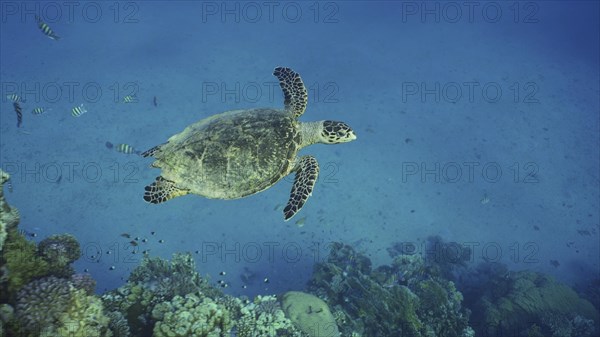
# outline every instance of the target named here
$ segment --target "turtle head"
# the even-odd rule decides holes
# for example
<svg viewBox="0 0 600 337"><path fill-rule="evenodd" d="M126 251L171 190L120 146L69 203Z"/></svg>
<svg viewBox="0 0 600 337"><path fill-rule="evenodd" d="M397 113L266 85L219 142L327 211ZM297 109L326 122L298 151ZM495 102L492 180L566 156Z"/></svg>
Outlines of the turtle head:
<svg viewBox="0 0 600 337"><path fill-rule="evenodd" d="M322 122L322 128L320 136L322 143L329 144L333 144L349 142L357 138L354 132L350 126L343 122L326 120Z"/></svg>

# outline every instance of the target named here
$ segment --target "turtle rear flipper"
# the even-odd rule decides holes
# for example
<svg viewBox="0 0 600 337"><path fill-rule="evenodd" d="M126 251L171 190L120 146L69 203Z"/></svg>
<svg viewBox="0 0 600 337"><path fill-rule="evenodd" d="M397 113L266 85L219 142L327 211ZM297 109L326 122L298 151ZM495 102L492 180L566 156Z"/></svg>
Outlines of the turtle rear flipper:
<svg viewBox="0 0 600 337"><path fill-rule="evenodd" d="M307 91L300 76L290 68L282 67L275 68L273 73L278 79L284 95L284 99L285 109L292 112L297 117L303 114L306 108L308 99Z"/></svg>
<svg viewBox="0 0 600 337"><path fill-rule="evenodd" d="M299 161L296 167L296 174L293 186L291 191L290 198L286 206L283 210L284 218L286 221L293 217L303 206L312 192L318 176L319 170L318 164L315 158L311 156L303 156Z"/></svg>
<svg viewBox="0 0 600 337"><path fill-rule="evenodd" d="M150 203L157 204L165 202L176 197L185 195L189 194L189 190L177 188L173 182L165 179L161 176L158 176L152 184L145 187L144 200Z"/></svg>

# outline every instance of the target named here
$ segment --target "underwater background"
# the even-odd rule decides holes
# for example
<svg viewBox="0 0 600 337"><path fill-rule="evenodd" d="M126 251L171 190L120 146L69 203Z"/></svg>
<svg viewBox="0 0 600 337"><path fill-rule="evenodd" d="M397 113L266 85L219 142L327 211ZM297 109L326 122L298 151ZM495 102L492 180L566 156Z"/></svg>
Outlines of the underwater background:
<svg viewBox="0 0 600 337"><path fill-rule="evenodd" d="M27 310L51 310L43 304L24 304L25 293L35 297L37 282L58 283L74 274L91 276L97 284L85 301L104 306L95 315L111 318L81 332L74 327L51 330L57 335L208 336L244 335L225 299L245 300L260 306L256 296L281 295L292 290L311 293L327 303L338 327L311 332L284 312L302 334L318 336L406 336L597 336L600 293L600 100L600 4L594 1L494 2L382 1L252 2L216 1L62 2L2 1L0 40L0 165L11 177L4 185L3 199L20 213L19 225L6 219L11 209L2 208L3 265L1 295L7 314L1 315L6 335L40 336L45 330L22 328L41 323L26 315ZM296 216L285 223L282 213L294 179L290 175L262 193L228 202L189 195L156 206L143 201L144 188L161 172L139 155L197 121L223 111L260 107L283 108L283 96L272 70L279 65L299 72L308 90L308 107L300 121L341 120L353 127L358 139L346 144L309 146L299 153L316 156L321 171L312 196ZM193 285L232 314L218 334L158 331L164 315L152 315L157 295L133 316L130 305L115 305L116 288L145 283L144 292L162 287L151 275L163 272L173 285L175 275L192 275ZM78 254L53 270L57 255L44 255L42 248L67 240ZM274 327L268 332L246 332L245 336L293 336ZM160 296L164 302L195 296L179 290ZM120 310L129 334L115 328L114 313ZM65 237L38 244L50 236L66 233L77 239L79 248ZM60 313L43 322L59 326Z"/></svg>

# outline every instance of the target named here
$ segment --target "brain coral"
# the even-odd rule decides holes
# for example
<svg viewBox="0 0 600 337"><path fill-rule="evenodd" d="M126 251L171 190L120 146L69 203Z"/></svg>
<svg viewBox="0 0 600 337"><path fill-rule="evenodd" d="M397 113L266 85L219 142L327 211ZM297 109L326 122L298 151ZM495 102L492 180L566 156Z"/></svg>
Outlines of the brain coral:
<svg viewBox="0 0 600 337"><path fill-rule="evenodd" d="M51 276L30 282L19 291L16 307L16 318L30 335L51 336L68 336L79 337L100 336L107 337L111 335L108 329L109 319L104 315L102 303L97 297L87 295L86 290L76 288L70 280Z"/></svg>

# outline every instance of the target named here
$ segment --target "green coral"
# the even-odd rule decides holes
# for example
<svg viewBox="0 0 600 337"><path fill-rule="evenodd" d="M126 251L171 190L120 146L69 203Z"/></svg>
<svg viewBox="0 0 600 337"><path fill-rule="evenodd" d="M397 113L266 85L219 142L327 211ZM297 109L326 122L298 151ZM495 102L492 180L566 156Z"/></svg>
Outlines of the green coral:
<svg viewBox="0 0 600 337"><path fill-rule="evenodd" d="M125 319L132 333L132 334L141 336L150 335L152 330L152 326L147 324L150 319L150 313L156 302L156 299L153 292L139 284L133 284L129 283L115 290L106 293L102 295L103 302L108 311L112 311L120 312Z"/></svg>
<svg viewBox="0 0 600 337"><path fill-rule="evenodd" d="M472 330L468 326L468 312L464 312L461 305L463 298L462 294L457 291L453 282L438 278L422 281L416 287L415 292L419 299L419 308L417 312L420 318L424 322L425 332L426 336L446 337L455 336L463 336L472 334Z"/></svg>
<svg viewBox="0 0 600 337"><path fill-rule="evenodd" d="M38 245L38 255L48 262L52 271L52 274L61 277L67 277L74 273L70 264L77 260L81 255L81 251L80 246L77 240L74 236L64 233L66 234L53 235L41 241Z"/></svg>
<svg viewBox="0 0 600 337"><path fill-rule="evenodd" d="M207 280L201 278L196 269L195 263L190 253L175 253L170 261L161 258L145 256L140 265L132 271L127 284L102 296L105 306L111 311L120 311L126 319L133 335L150 335L153 329L152 312L154 308L158 303L171 301L176 296L184 296L191 293L200 292L209 297L216 298L222 296L221 290L211 287Z"/></svg>
<svg viewBox="0 0 600 337"><path fill-rule="evenodd" d="M108 327L110 320L104 313L102 302L98 297L87 295L84 289L77 289L71 293L71 300L69 304L68 309L59 316L58 325L56 331L58 336L87 337L110 337L112 334Z"/></svg>
<svg viewBox="0 0 600 337"><path fill-rule="evenodd" d="M111 336L108 326L109 320L104 314L102 303L98 297L88 295L84 289L76 289L72 282L66 279L50 276L33 281L25 286L19 293L16 308L16 317L28 336L62 336L85 337L90 336L107 337Z"/></svg>
<svg viewBox="0 0 600 337"><path fill-rule="evenodd" d="M29 241L20 233L15 229L11 229L8 234L8 239L5 245L5 250L3 253L3 257L6 262L6 267L8 271L8 292L14 294L27 283L36 278L47 275L51 272L51 267L46 260L37 255L37 248L35 243Z"/></svg>
<svg viewBox="0 0 600 337"><path fill-rule="evenodd" d="M573 336L581 336L581 332L573 333L567 333L567 331L579 331L588 329L590 321L597 325L599 320L599 314L592 304L581 298L569 287L556 281L550 276L528 271L521 271L505 276L499 275L495 278L490 280L483 288L488 289L483 295L475 306L476 319L484 323L488 326L495 327L499 330L506 330L517 325L527 327L537 324L545 334L562 334L566 337ZM576 323L574 326L575 317L579 317ZM576 324L577 328L573 328Z"/></svg>
<svg viewBox="0 0 600 337"><path fill-rule="evenodd" d="M142 285L143 287L152 289L155 296L163 300L169 300L178 295L183 296L198 291L209 292L212 298L221 295L221 292L209 286L207 281L201 278L196 269L195 263L190 253L175 253L170 261L156 257L144 257L141 263L131 274L129 278L129 282Z"/></svg>
<svg viewBox="0 0 600 337"><path fill-rule="evenodd" d="M7 237L9 231L16 228L18 224L20 219L18 209L10 207L5 200L3 186L10 178L9 174L4 171L0 169L0 252L3 250L4 244Z"/></svg>
<svg viewBox="0 0 600 337"><path fill-rule="evenodd" d="M184 297L177 295L169 302L162 302L156 305L152 312L152 316L157 321L154 327L153 337L228 337L233 324L228 311L223 305L217 303L210 298L195 294L189 294Z"/></svg>
<svg viewBox="0 0 600 337"><path fill-rule="evenodd" d="M296 291L291 291L284 294L282 298L282 305L287 317L302 331L312 337L335 337L339 336L338 326L327 304L319 298L313 295Z"/></svg>
<svg viewBox="0 0 600 337"><path fill-rule="evenodd" d="M404 335L419 337L438 336L473 336L473 331L468 325L469 311L463 308L461 304L463 298L452 282L446 280L439 276L440 272L430 273L436 269L428 266L422 258L417 256L397 256L392 266L381 266L371 271L369 260L363 255L355 252L349 245L334 244L327 262L316 265L310 285L310 290L326 300L330 306L336 310L337 320L347 322L340 326L343 335L387 336ZM353 264L353 261L361 261Z"/></svg>

